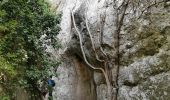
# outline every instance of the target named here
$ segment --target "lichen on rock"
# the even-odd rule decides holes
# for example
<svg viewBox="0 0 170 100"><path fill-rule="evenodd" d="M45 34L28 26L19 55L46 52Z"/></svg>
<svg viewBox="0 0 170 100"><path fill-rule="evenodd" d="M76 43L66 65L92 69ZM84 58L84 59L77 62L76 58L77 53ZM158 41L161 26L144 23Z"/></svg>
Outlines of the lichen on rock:
<svg viewBox="0 0 170 100"><path fill-rule="evenodd" d="M136 13L133 13L132 6L128 6L127 13L125 17L123 25L120 31L120 43L119 48L120 64L120 68L118 80L119 85L118 100L169 100L170 88L169 84L170 64L170 18L170 14L168 10L168 6L164 7L164 2L162 1L156 0L156 2L162 2L158 4L154 4L154 0L144 0L140 2L142 3L131 2L132 4L134 3ZM114 3L109 0L105 4L105 0L64 0L59 7L61 12L63 12L61 24L61 31L58 37L61 41L63 48L59 51L67 59L62 61L62 65L58 67L57 73L60 73L58 79L56 79L57 83L55 94L57 98L56 100L80 100L80 98L85 98L81 100L107 100L107 88L105 80L102 75L100 71L95 71L90 68L84 61L81 51L78 34L77 34L72 22L71 15L71 11L73 10L75 17L77 23L76 24L79 30L81 30L81 34L84 40L83 47L88 61L95 66L99 67L104 66L95 59L95 55L92 49L92 45L90 41L90 37L87 33L87 29L82 27L82 24L85 24L85 19L87 18L91 33L94 40L96 48L99 46L98 36L99 36L98 32L100 21L100 17L106 14L105 23L103 29L103 42L102 46L105 53L106 52L113 63L112 64L111 70L113 75L113 79L112 83L114 83L115 73L115 69L114 64L117 60L114 58L116 54L114 50L118 48L113 47L117 42L116 38L118 34L114 33L116 20L115 14ZM96 52L100 55L99 57L103 58L102 52ZM146 11L143 11L146 7L150 8ZM149 4L154 5L153 7L150 7ZM90 95L91 92L94 95Z"/></svg>

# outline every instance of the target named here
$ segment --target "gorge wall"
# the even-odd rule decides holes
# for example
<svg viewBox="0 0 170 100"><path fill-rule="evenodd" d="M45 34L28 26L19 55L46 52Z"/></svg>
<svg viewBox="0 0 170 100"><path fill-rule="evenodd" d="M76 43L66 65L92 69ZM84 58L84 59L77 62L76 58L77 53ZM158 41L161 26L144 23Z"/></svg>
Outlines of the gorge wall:
<svg viewBox="0 0 170 100"><path fill-rule="evenodd" d="M88 66L84 60L80 46L80 40L77 32L74 26L73 18L72 13L74 14L75 20L77 27L81 33L83 39L83 43L84 51L87 57L87 60L94 66L98 67L102 66L102 63L98 62L95 57L90 40L90 37L87 33L87 27L84 27L85 22L88 21L89 27L96 47L100 47L99 35L98 31L103 17L104 19L102 41L101 45L104 51L108 56L110 62L111 79L111 83L115 83L117 67L114 66L117 60L114 58L117 52L115 49L119 49L119 67L120 67L118 75L118 95L117 100L169 100L170 98L170 37L170 2L167 0L141 0L130 0L127 7L119 35L120 38L118 40L115 32L116 28L115 23L116 25L117 13L115 7L121 7L123 0L55 0L51 0L52 7L62 14L61 31L58 37L61 43L62 48L54 53L60 59L61 63L56 72L59 76L55 78L56 84L54 95L54 100L108 100L107 90L107 86L103 75L99 70L94 70ZM115 94L115 87L113 87L112 93ZM118 48L115 44L119 40L119 44ZM101 58L102 52L97 52L99 55ZM120 10L119 13L123 13Z"/></svg>

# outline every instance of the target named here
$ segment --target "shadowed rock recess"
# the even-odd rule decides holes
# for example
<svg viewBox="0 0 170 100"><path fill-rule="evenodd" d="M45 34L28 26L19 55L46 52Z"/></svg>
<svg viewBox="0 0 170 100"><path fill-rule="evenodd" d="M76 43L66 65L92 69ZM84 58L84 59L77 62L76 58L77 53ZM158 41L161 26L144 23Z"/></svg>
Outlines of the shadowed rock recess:
<svg viewBox="0 0 170 100"><path fill-rule="evenodd" d="M118 95L117 100L170 100L170 40L170 2L167 0L141 0L130 0L129 4L124 16L123 23L119 35L120 36L119 43L119 47L112 47L117 43L116 38L117 34L115 32L116 15L114 0L51 0L52 7L56 8L56 12L62 12L61 31L58 37L62 45L61 49L55 52L60 54L56 56L61 60L61 64L58 68L56 72L59 76L55 79L56 83L54 94L54 100L107 100L107 86L103 74L99 71L94 70L88 66L85 62L81 51L79 39L78 35L73 25L73 21L71 15L72 11L74 14L75 20L77 27L81 33L83 40L83 45L84 49L87 59L93 66L100 67L103 65L95 59L95 55L92 49L92 45L90 41L90 37L87 33L88 29L82 25L85 25L86 18L96 47L100 46L99 39L98 29L100 25L101 16L105 16L105 21L103 29L102 42L103 40L102 47L104 51L110 58L115 57L115 49L119 49L119 67L120 67L118 75ZM114 65L118 61L113 59L111 64L113 65L110 69L112 73L113 79L111 79L114 85L116 73ZM99 57L103 57L101 52L97 52ZM123 2L123 0L118 0L117 5L120 6L119 3ZM113 95L115 92L113 87L113 89Z"/></svg>

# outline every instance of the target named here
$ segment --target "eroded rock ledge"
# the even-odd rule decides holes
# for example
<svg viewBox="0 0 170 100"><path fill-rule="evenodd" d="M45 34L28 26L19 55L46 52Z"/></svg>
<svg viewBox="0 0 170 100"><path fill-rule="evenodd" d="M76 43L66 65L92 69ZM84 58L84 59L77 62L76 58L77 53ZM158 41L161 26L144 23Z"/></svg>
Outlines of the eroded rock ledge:
<svg viewBox="0 0 170 100"><path fill-rule="evenodd" d="M119 89L118 100L169 100L170 88L169 81L170 83L170 18L170 14L169 9L168 2L164 2L152 7L151 6L148 12L144 12L142 16L141 13L144 9L140 4L136 10L137 15L131 14L131 8L128 8L129 13L127 15L124 20L125 20L120 33L120 60L119 85ZM98 24L99 17L106 13L106 19L103 30L103 48L111 57L114 56L113 49L112 47L116 41L114 39L115 37L113 32L115 28L114 26L115 22L114 8L110 0L106 0L109 5L105 4L105 0L54 0L54 5L56 1L56 5L60 8L58 10L62 12L61 31L58 37L60 40L63 47L60 51L56 51L60 53L59 57L62 61L62 63L57 70L60 77L56 78L55 97L56 100L107 100L106 89L106 85L105 80L101 72L96 71L92 71L85 63L82 56L79 41L78 35L73 27L71 17L71 11L74 9L73 13L79 17L75 17L77 21L75 22L83 22L84 16L86 12L89 26L95 41L94 41L98 46L97 36ZM93 58L91 46L89 37L84 31L83 35L85 47L85 52L90 62L96 66L100 66L101 64L96 62ZM143 5L147 7L147 0L143 0ZM82 29L81 23L77 23L79 29ZM114 67L113 69L113 77L114 75ZM152 4L152 0L150 1Z"/></svg>

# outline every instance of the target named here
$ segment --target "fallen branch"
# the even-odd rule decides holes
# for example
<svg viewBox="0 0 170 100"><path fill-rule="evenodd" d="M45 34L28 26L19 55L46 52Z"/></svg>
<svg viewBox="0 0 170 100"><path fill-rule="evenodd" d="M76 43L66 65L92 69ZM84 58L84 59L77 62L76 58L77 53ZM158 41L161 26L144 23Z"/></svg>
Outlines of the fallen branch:
<svg viewBox="0 0 170 100"><path fill-rule="evenodd" d="M105 56L106 58L107 56L107 55L104 51L101 45L103 44L103 33L104 27L103 29L105 21L106 13L105 14L103 18L99 17L103 20L101 21L100 22L100 34L98 39L100 43L100 46L99 47L101 51ZM106 11L105 10L105 12L106 12Z"/></svg>
<svg viewBox="0 0 170 100"><path fill-rule="evenodd" d="M117 60L118 58L117 63L116 76L115 83L116 89L115 100L117 100L118 96L119 87L118 89L119 86L118 85L119 72L120 62L119 50L120 42L120 35L121 27L122 27L125 16L126 11L128 7L129 3L130 0L126 0L128 1L126 3L125 0L123 1L123 5L124 5L122 9L123 9L123 13L121 15L119 20L119 15L117 15L118 20L117 18L117 25L116 23L117 27L116 32L115 32L117 35L117 48L118 46L117 53Z"/></svg>
<svg viewBox="0 0 170 100"><path fill-rule="evenodd" d="M85 54L83 47L82 39L81 34L76 26L75 20L73 12L71 12L72 14L73 24L75 29L79 36L80 41L80 45L83 56L83 57L85 61L88 66L95 70L100 70L104 73L105 73L103 69L101 68L97 68L92 65L88 62L86 57Z"/></svg>
<svg viewBox="0 0 170 100"><path fill-rule="evenodd" d="M83 46L81 34L76 26L74 15L72 11L71 10L71 14L74 27L79 36L80 41L80 45L83 56L84 59L86 64L91 68L95 70L99 70L102 71L103 74L105 78L108 89L108 94L110 98L110 95L112 92L110 91L112 91L111 87L111 83L110 82L107 74L103 68L99 68L95 67L88 62L84 51ZM111 100L112 99L110 99L110 100Z"/></svg>
<svg viewBox="0 0 170 100"><path fill-rule="evenodd" d="M148 9L152 7L158 5L156 4L164 3L164 0L158 2L156 2L152 4L145 8L143 9L145 10L142 10L140 15L139 15L138 19L140 19L144 12Z"/></svg>
<svg viewBox="0 0 170 100"><path fill-rule="evenodd" d="M102 60L98 57L94 44L93 40L94 42L92 35L90 31L90 27L89 29L87 18L85 16L85 21L88 33L90 37L91 42L93 51L95 52L96 59L101 62L104 62L104 60Z"/></svg>

